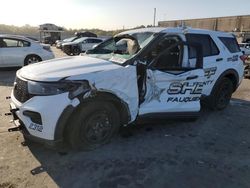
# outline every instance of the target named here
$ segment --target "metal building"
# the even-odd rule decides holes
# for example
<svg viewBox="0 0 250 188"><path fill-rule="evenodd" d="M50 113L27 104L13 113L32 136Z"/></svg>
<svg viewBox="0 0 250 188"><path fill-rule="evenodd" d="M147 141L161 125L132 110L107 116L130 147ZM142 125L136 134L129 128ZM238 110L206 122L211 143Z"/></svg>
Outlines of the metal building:
<svg viewBox="0 0 250 188"><path fill-rule="evenodd" d="M159 20L158 25L162 27L176 27L184 24L185 26L189 26L195 28L207 29L212 30L230 32L234 32L238 37L240 41L249 42L250 40L250 15L239 15L241 16L236 16L218 17L208 18L192 19L180 20L160 21Z"/></svg>
<svg viewBox="0 0 250 188"><path fill-rule="evenodd" d="M48 23L40 25L39 24L40 40L40 41L46 44L51 44L51 45L55 43L56 40L61 40L61 33L65 31L64 30L62 27L60 27L53 24Z"/></svg>

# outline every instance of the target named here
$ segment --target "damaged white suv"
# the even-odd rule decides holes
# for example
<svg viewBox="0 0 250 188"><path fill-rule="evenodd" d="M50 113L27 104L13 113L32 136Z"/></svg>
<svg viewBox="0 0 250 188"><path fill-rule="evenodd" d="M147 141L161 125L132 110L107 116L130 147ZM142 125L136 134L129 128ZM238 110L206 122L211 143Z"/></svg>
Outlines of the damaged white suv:
<svg viewBox="0 0 250 188"><path fill-rule="evenodd" d="M67 140L74 148L85 149L93 149L109 141L121 126L126 126L138 118L147 116L152 117L164 117L197 116L201 108L200 101L206 99L212 108L219 110L224 109L228 104L232 94L238 87L243 77L243 63L241 59L242 53L233 34L212 31L187 28L146 28L124 32L102 43L82 56L61 58L30 65L21 69L17 73L13 91L11 95L11 112L16 123L15 127L10 128L9 131L22 130L26 138L34 139L49 144L57 144Z"/></svg>

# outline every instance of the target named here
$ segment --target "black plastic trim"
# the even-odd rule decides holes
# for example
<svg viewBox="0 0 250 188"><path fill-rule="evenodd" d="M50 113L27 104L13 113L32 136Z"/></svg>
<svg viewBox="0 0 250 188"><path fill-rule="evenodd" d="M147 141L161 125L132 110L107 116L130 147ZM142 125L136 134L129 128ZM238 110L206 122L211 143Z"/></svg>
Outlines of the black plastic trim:
<svg viewBox="0 0 250 188"><path fill-rule="evenodd" d="M164 112L154 113L150 113L138 116L137 120L145 119L149 119L147 118L152 119L156 118L159 119L169 119L182 118L186 119L184 118L195 118L200 116L200 111L196 112Z"/></svg>
<svg viewBox="0 0 250 188"><path fill-rule="evenodd" d="M61 114L59 119L58 120L56 124L54 136L54 140L59 140L63 141L64 139L64 131L66 127L67 123L67 122L75 109L76 108L71 105L70 105L66 107Z"/></svg>

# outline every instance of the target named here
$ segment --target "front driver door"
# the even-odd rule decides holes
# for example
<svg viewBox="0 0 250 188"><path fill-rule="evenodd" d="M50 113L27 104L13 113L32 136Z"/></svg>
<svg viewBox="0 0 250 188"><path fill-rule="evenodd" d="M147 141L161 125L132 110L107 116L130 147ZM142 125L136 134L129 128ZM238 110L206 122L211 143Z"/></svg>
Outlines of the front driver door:
<svg viewBox="0 0 250 188"><path fill-rule="evenodd" d="M144 115L154 113L160 114L161 113L171 113L176 115L185 113L186 114L190 113L192 114L200 111L200 98L202 94L203 83L204 77L204 72L202 68L202 54L201 54L200 58L197 58L197 66L192 68L183 66L187 63L184 62L188 60L185 52L187 52L188 45L180 42L178 37L174 38L168 36L163 40L167 40L158 53L153 50L152 54L158 54L153 58L152 62L146 71L145 93L144 98L140 105L139 111L139 115ZM154 48L159 50L159 47ZM200 50L199 53L202 53Z"/></svg>

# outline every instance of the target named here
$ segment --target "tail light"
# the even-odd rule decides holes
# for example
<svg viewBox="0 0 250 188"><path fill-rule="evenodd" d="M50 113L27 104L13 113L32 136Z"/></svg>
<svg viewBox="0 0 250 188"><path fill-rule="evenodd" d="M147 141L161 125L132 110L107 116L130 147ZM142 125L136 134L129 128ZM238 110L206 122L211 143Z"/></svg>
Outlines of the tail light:
<svg viewBox="0 0 250 188"><path fill-rule="evenodd" d="M246 55L241 55L240 58L243 62L244 64L247 59L249 57Z"/></svg>

